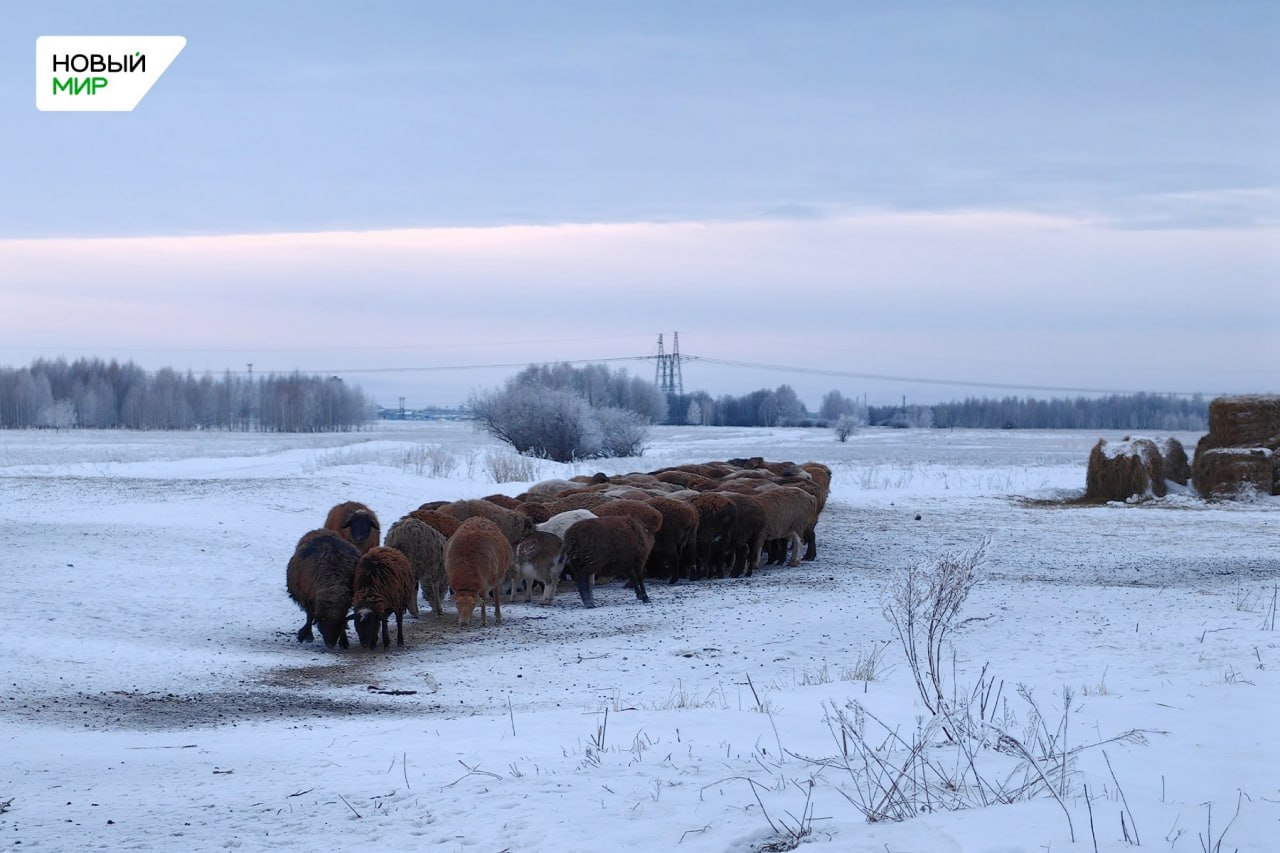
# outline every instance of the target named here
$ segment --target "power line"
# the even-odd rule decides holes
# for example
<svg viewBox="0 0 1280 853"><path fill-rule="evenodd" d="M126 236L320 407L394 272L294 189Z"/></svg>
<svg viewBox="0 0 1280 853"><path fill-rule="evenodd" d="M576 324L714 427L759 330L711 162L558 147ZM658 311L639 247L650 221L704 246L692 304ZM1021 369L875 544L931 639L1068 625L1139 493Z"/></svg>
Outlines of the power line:
<svg viewBox="0 0 1280 853"><path fill-rule="evenodd" d="M863 380L1021 391L1040 391L1060 393L1132 395L1147 393L1159 393L1174 396L1192 396L1206 394L1200 391L1168 391L1156 392L1125 389L1045 385L883 374L813 367L755 362L704 356L681 355L681 361L699 360L713 365L797 374L829 376ZM521 369L540 362L527 360L518 362L351 368L301 371L328 375L341 374L384 374L440 372L497 369ZM547 363L562 363L575 365L629 361L645 361L655 359L654 355L639 355L573 359L554 359ZM661 349L657 358L663 358Z"/></svg>

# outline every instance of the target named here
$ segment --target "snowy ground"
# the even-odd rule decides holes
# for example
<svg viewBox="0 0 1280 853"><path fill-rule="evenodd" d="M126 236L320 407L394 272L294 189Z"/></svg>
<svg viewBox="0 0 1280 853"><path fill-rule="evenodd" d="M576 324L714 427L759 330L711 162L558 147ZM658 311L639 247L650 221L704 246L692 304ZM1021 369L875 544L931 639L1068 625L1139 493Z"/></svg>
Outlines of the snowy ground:
<svg viewBox="0 0 1280 853"><path fill-rule="evenodd" d="M864 430L842 446L826 431L659 428L645 458L566 466L538 462L534 478L632 470L733 456L825 461L834 469L833 497L819 527L819 560L742 579L652 587L650 607L617 585L599 588L592 612L567 587L551 606L511 603L502 625L468 630L428 617L407 620L404 649L332 651L292 639L303 617L284 592L284 567L297 539L341 499L365 500L388 523L424 501L521 492L525 483L493 483L485 456L501 449L460 424L392 425L343 436L0 432L0 540L7 554L0 633L6 652L0 715L0 842L14 849L396 849L597 851L631 844L645 850L756 851L811 847L839 851L1118 851L1141 847L1178 851L1280 850L1280 750L1272 723L1280 696L1280 651L1273 610L1280 573L1280 499L1211 506L1181 491L1149 504L1066 507L1058 499L1082 493L1088 448L1106 433ZM898 569L976 544L992 536L982 579L959 614L945 671L948 689L964 695L986 671L1001 709L995 722L1029 744L1035 708L1070 749L1140 732L1078 753L1061 795L955 811L940 807L905 822L867 822L858 808L876 787L830 761L848 753L835 712L881 720L911 743L925 710L880 602ZM1016 764L1006 750L979 749L979 773L999 775ZM456 464L448 476L431 477L423 446ZM955 762L936 731L927 737L936 763ZM862 731L877 747L891 738L870 721Z"/></svg>

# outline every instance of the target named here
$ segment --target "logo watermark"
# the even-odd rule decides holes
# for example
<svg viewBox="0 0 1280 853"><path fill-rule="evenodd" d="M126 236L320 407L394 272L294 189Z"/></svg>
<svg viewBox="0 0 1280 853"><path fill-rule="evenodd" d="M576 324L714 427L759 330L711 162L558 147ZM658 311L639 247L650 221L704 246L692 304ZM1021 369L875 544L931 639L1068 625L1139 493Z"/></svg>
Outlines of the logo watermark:
<svg viewBox="0 0 1280 853"><path fill-rule="evenodd" d="M36 39L36 107L43 111L132 111L163 74L186 45L185 36L42 36Z"/></svg>

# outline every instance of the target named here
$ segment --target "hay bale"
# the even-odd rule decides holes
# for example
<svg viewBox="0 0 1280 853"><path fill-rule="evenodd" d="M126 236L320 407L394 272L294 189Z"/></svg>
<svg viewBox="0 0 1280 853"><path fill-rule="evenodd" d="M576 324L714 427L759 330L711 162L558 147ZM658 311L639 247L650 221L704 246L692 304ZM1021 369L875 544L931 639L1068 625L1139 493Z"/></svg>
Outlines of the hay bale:
<svg viewBox="0 0 1280 853"><path fill-rule="evenodd" d="M1209 403L1209 448L1226 447L1280 449L1280 395L1243 395L1217 398Z"/></svg>
<svg viewBox="0 0 1280 853"><path fill-rule="evenodd" d="M1205 498L1233 499L1280 494L1280 470L1277 466L1277 455L1269 448L1213 448L1197 452L1193 470L1193 480L1198 493Z"/></svg>
<svg viewBox="0 0 1280 853"><path fill-rule="evenodd" d="M1135 496L1148 496L1163 497L1167 492L1162 455L1155 441L1148 438L1136 438L1113 443L1100 439L1090 453L1086 477L1086 501L1123 501Z"/></svg>
<svg viewBox="0 0 1280 853"><path fill-rule="evenodd" d="M1155 440L1162 456L1164 467L1164 475L1166 479L1184 486L1188 485L1191 477L1191 467L1189 458L1182 443L1175 438L1169 437Z"/></svg>

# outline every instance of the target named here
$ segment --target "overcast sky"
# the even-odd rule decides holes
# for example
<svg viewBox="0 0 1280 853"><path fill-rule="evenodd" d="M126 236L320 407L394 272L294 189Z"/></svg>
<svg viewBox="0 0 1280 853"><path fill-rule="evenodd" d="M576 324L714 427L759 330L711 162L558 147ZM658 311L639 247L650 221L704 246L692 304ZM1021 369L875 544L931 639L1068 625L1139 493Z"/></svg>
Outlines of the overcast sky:
<svg viewBox="0 0 1280 853"><path fill-rule="evenodd" d="M1072 390L1280 391L1280 3L526 2L29 3L6 8L0 39L7 65L0 88L0 364L89 355L194 369L340 371L386 405L462 402L471 390L498 385L513 369L462 366L651 355L658 333L679 330L686 388L733 394L790 382L813 409L831 387L878 402L950 400L970 394L1061 396ZM40 113L34 107L32 60L38 35L182 34L187 48L133 113ZM613 363L651 378L651 361Z"/></svg>

